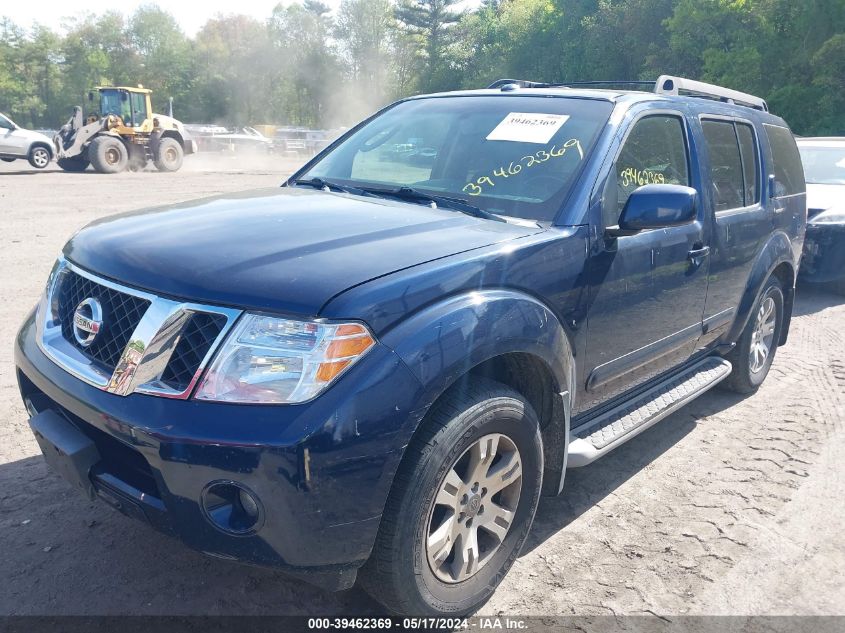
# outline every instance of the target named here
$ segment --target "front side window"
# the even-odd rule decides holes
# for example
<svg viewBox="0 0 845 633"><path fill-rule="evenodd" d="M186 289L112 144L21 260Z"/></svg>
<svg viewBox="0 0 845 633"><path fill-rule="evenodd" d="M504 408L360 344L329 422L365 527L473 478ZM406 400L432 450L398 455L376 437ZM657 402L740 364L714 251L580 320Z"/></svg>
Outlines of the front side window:
<svg viewBox="0 0 845 633"><path fill-rule="evenodd" d="M799 147L807 184L845 185L845 143L841 147L829 146L817 146L807 145Z"/></svg>
<svg viewBox="0 0 845 633"><path fill-rule="evenodd" d="M569 98L525 96L457 96L419 99L401 102L375 118L351 135L298 179L303 180L318 178L356 187L385 191L407 187L437 195L457 198L491 213L543 221L552 220L565 200L612 110L612 104L604 101Z"/></svg>
<svg viewBox="0 0 845 633"><path fill-rule="evenodd" d="M779 197L797 194L805 192L806 188L804 173L799 152L791 131L787 128L773 125L765 124L765 128L771 147L775 180L775 196Z"/></svg>
<svg viewBox="0 0 845 633"><path fill-rule="evenodd" d="M12 123L9 119L2 115L0 115L0 128L5 129L10 129L8 130L14 129L14 125Z"/></svg>
<svg viewBox="0 0 845 633"><path fill-rule="evenodd" d="M624 143L614 166L612 178L605 190L603 209L605 227L618 225L619 216L631 193L639 187L648 184L668 184L689 185L689 174L684 125L679 115L649 115L637 121Z"/></svg>

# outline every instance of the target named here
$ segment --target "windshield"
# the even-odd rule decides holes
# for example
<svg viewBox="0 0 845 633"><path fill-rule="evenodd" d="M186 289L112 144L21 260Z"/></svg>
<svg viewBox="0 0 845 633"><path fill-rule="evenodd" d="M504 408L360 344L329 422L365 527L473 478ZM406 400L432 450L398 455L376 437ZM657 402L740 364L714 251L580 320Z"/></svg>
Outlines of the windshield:
<svg viewBox="0 0 845 633"><path fill-rule="evenodd" d="M361 188L394 189L401 187L462 199L474 206L493 213L535 220L552 220L571 188L595 140L613 109L609 102L569 98L514 96L463 96L412 100L399 103L358 130L298 178L304 180L317 178Z"/></svg>
<svg viewBox="0 0 845 633"><path fill-rule="evenodd" d="M811 147L805 146L799 148L805 173L806 182L810 184L824 184L845 185L845 147Z"/></svg>
<svg viewBox="0 0 845 633"><path fill-rule="evenodd" d="M100 115L105 116L110 114L119 116L126 121L131 120L131 113L128 94L124 91L113 89L100 90Z"/></svg>

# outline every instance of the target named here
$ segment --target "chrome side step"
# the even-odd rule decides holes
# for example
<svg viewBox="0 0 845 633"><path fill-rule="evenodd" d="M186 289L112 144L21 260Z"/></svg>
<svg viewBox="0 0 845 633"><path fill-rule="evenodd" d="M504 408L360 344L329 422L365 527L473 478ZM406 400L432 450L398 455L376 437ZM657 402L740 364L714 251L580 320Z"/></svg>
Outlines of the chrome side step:
<svg viewBox="0 0 845 633"><path fill-rule="evenodd" d="M624 403L574 431L570 438L567 467L574 468L588 465L675 411L716 385L730 374L732 369L731 363L721 357L707 357L683 372L662 382L630 401Z"/></svg>

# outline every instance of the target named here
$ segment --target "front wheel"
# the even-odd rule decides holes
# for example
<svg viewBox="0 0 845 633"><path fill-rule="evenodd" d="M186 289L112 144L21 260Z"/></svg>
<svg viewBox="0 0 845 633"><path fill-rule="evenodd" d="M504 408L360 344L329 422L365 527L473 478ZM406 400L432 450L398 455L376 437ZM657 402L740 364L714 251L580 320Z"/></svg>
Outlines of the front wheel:
<svg viewBox="0 0 845 633"><path fill-rule="evenodd" d="M488 600L515 560L529 532L540 494L543 465L542 443L537 415L521 395L501 384L483 379L455 387L434 406L408 448L390 494L371 558L360 572L361 585L377 600L396 613L411 615L460 615L472 613Z"/></svg>
<svg viewBox="0 0 845 633"><path fill-rule="evenodd" d="M35 146L30 151L28 157L28 161L30 165L37 169L45 169L49 164L52 156L49 150L42 146Z"/></svg>
<svg viewBox="0 0 845 633"><path fill-rule="evenodd" d="M103 135L95 138L91 143L88 149L88 156L95 170L100 173L116 173L124 171L127 166L129 157L127 148L121 139L113 136Z"/></svg>
<svg viewBox="0 0 845 633"><path fill-rule="evenodd" d="M783 325L784 300L781 285L777 278L772 277L768 281L756 303L748 322L734 349L726 357L733 366L732 372L722 384L729 390L745 394L755 392L765 379L773 362Z"/></svg>

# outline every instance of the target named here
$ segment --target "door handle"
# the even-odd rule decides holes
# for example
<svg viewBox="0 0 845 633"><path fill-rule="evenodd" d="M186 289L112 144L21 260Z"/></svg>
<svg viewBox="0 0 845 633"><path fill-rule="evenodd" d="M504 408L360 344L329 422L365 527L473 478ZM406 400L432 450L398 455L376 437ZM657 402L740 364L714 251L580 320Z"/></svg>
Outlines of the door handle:
<svg viewBox="0 0 845 633"><path fill-rule="evenodd" d="M693 263L697 265L701 263L701 260L705 257L709 255L710 251L710 246L704 246L702 247L693 249L688 252L688 259Z"/></svg>

